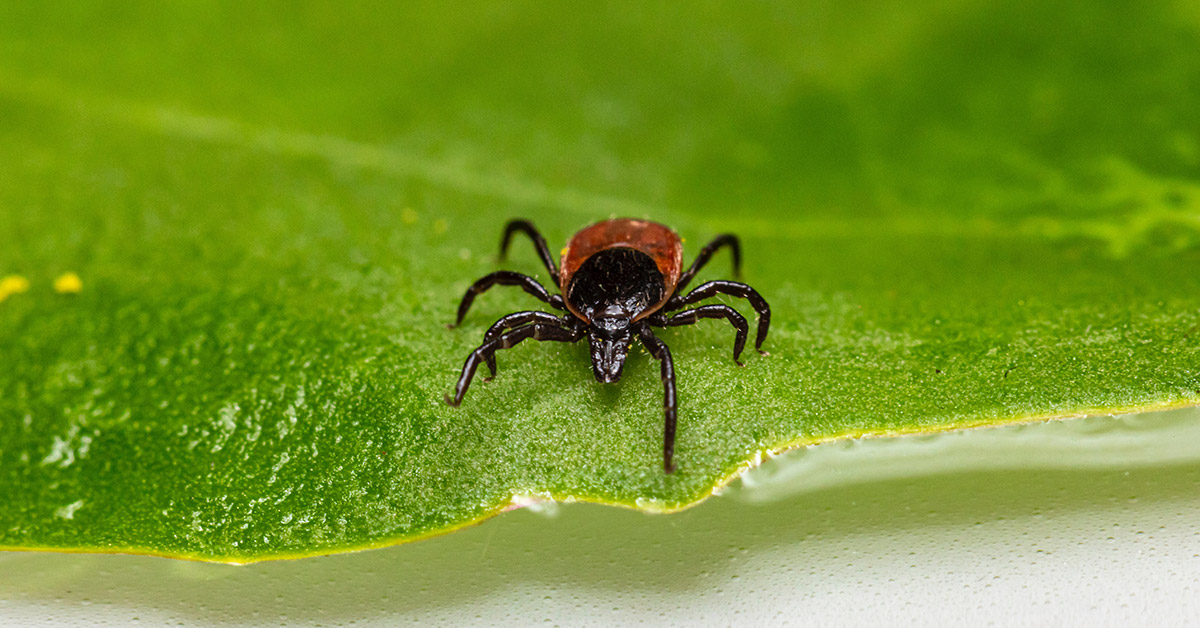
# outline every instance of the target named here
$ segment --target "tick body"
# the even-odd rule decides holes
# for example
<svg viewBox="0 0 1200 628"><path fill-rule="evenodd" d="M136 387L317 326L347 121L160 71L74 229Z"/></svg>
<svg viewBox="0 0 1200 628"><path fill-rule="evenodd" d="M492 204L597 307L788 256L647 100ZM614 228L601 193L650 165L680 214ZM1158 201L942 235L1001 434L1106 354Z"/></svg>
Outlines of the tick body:
<svg viewBox="0 0 1200 628"><path fill-rule="evenodd" d="M495 352L526 340L576 342L588 337L594 378L600 383L614 383L620 379L630 344L636 338L660 364L664 395L663 469L672 473L677 410L675 373L670 349L653 333L652 328L689 325L703 318L724 318L736 329L733 356L737 365L750 328L742 315L727 305L715 304L687 307L721 293L747 299L758 315L755 346L760 352L770 324L770 307L750 285L731 281L709 281L684 294L687 284L720 248L730 248L735 275L740 267L740 248L736 235L722 234L702 249L688 269L682 267L682 241L674 231L658 223L631 219L612 219L584 228L571 239L556 265L544 239L529 221L517 220L507 223L501 242L502 259L515 232L528 234L561 294L551 294L535 278L510 271L497 271L482 278L469 287L459 306L455 326L462 321L475 297L495 285L516 285L565 314L559 315L538 311L522 311L502 317L485 334L483 344L467 357L453 397L445 397L450 405L459 406L481 360L495 376Z"/></svg>

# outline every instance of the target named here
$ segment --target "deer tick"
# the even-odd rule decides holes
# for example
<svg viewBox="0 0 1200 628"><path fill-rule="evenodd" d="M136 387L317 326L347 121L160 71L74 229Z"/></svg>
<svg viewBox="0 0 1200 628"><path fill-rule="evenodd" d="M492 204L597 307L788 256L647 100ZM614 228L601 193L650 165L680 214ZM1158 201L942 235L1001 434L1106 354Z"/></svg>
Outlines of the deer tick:
<svg viewBox="0 0 1200 628"><path fill-rule="evenodd" d="M513 220L506 225L500 245L500 258L504 259L513 234L521 231L530 237L543 264L562 294L552 294L533 277L510 271L496 271L481 278L468 288L459 306L454 327L461 323L476 296L496 285L515 285L557 309L566 311L562 316L540 311L522 311L503 316L486 331L483 343L468 356L452 397L446 394L446 403L459 406L481 361L486 363L492 376L496 373L495 351L513 347L524 340L575 342L589 338L593 373L599 383L619 382L631 341L635 336L660 364L664 395L663 469L672 474L677 408L675 373L670 349L651 329L692 324L703 318L725 318L737 330L732 354L737 365L749 332L746 318L724 303L682 309L721 293L747 299L758 315L755 347L760 352L770 324L770 307L758 292L746 284L730 281L709 281L684 294L683 289L722 246L731 249L735 276L740 271L740 249L737 237L731 234L719 235L701 250L689 268L682 270L682 239L668 227L653 222L630 219L614 219L591 225L574 235L556 265L543 237L528 220Z"/></svg>

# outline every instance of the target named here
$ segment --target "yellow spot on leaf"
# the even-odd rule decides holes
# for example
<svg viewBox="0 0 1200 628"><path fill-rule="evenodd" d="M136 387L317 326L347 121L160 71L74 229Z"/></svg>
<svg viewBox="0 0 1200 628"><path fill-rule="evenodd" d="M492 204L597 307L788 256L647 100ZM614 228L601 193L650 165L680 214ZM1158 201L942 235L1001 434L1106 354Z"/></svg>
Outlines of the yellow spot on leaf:
<svg viewBox="0 0 1200 628"><path fill-rule="evenodd" d="M444 219L440 219L435 220L433 224L433 232L438 235L444 234L448 229L448 223Z"/></svg>
<svg viewBox="0 0 1200 628"><path fill-rule="evenodd" d="M417 222L419 217L416 211L409 207L405 207L401 212L400 218L403 224L412 225Z"/></svg>
<svg viewBox="0 0 1200 628"><path fill-rule="evenodd" d="M0 279L0 302L6 300L10 295L25 292L29 290L30 285L29 281L25 277L17 275L9 275Z"/></svg>
<svg viewBox="0 0 1200 628"><path fill-rule="evenodd" d="M61 275L55 279L53 285L55 292L62 294L76 294L82 291L83 285L79 276L72 272L68 272Z"/></svg>

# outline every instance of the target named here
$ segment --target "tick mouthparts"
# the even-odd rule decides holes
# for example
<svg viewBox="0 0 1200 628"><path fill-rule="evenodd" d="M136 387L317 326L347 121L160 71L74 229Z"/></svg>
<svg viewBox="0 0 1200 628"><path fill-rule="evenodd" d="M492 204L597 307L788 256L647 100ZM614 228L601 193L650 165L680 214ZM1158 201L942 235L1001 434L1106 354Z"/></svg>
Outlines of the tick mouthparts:
<svg viewBox="0 0 1200 628"><path fill-rule="evenodd" d="M607 339L591 336L590 340L593 368L595 379L601 383L614 383L620 380L624 363L627 355L630 340L628 336L611 339Z"/></svg>

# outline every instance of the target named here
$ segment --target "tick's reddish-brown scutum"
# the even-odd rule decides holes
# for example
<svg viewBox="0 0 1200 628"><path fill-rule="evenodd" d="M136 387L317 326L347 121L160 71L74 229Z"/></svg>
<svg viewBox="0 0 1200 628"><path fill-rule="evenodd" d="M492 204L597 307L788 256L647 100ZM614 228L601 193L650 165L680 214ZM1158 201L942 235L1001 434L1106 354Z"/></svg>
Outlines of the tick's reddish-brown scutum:
<svg viewBox="0 0 1200 628"><path fill-rule="evenodd" d="M619 247L632 249L646 254L654 261L664 280L663 299L641 313L632 320L642 319L660 309L672 295L682 269L682 242L678 235L668 227L654 222L630 219L612 219L588 227L578 232L563 251L560 263L560 289L566 296L573 275L588 258L601 251ZM567 301L566 306L574 315L586 322L590 322Z"/></svg>

